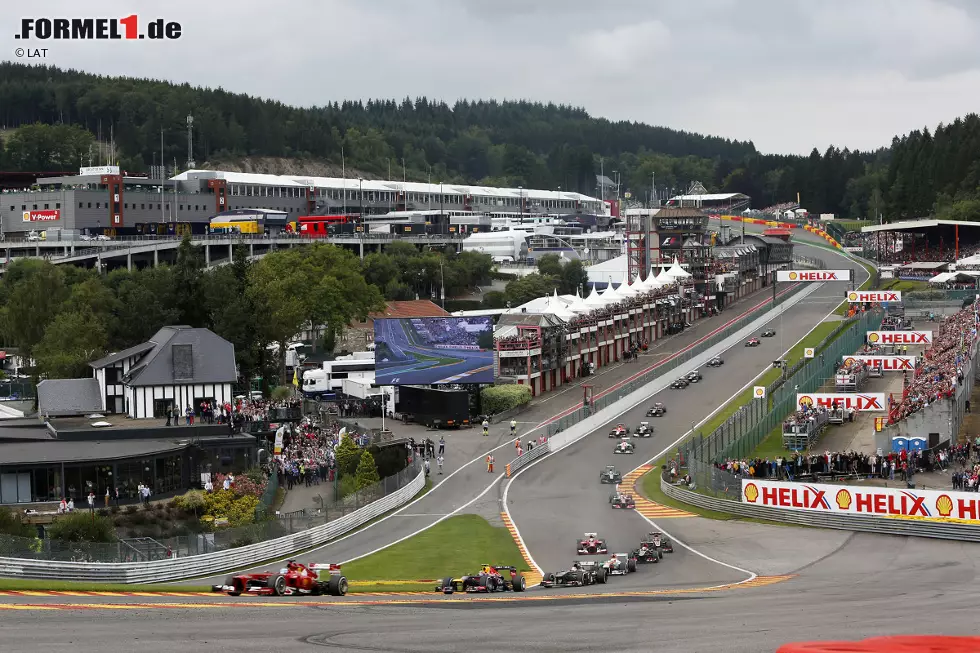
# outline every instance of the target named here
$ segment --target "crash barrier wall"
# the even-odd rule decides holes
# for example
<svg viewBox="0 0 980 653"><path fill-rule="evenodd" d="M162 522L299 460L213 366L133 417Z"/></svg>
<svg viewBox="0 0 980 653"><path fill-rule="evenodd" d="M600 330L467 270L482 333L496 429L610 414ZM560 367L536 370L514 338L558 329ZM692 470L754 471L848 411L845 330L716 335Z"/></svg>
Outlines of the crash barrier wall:
<svg viewBox="0 0 980 653"><path fill-rule="evenodd" d="M302 533L338 521L396 493L415 479L421 469L420 462L416 463L374 484L335 501L331 501L334 491L334 483L321 483L326 500L321 498L312 508L238 527L220 528L212 533L199 533L159 539L143 538L107 543L84 543L47 539L25 538L0 535L0 556L70 563L130 563L165 560L169 557L206 557L213 554ZM155 504L147 509L132 507L133 513L127 507L116 515L136 524L145 523L150 519L166 519L166 507L162 504Z"/></svg>
<svg viewBox="0 0 980 653"><path fill-rule="evenodd" d="M892 438L910 436L927 437L931 434L938 434L938 443L955 440L958 435L964 419L966 401L970 399L975 382L975 375L978 365L978 343L973 343L966 361L962 366L964 374L963 382L958 384L953 398L932 402L927 406L895 424L890 424L875 436L876 446L890 452Z"/></svg>
<svg viewBox="0 0 980 653"><path fill-rule="evenodd" d="M788 293L778 298L775 306L770 302L764 307L732 322L690 349L665 359L651 369L624 384L615 390L593 400L591 406L583 406L551 423L547 426L547 434L551 437L583 421L593 414L601 411L672 371L682 367L687 371L697 369L700 365L690 365L691 361L703 358L702 364L710 360L711 356L703 357L703 352L745 330L747 325L757 323L761 326L779 314L778 311L793 305L816 290L822 284L798 284L790 287Z"/></svg>
<svg viewBox="0 0 980 653"><path fill-rule="evenodd" d="M292 553L308 549L344 534L389 511L405 504L425 486L425 475L420 466L416 466L414 479L399 490L361 509L329 523L297 533L256 544L210 554L133 563L66 562L5 557L0 558L0 576L39 579L49 579L109 583L156 583L213 575L258 564L266 561L279 560Z"/></svg>
<svg viewBox="0 0 980 653"><path fill-rule="evenodd" d="M842 530L976 542L980 542L980 525L964 523L918 520L812 512L748 504L740 501L708 496L672 484L661 477L661 490L668 496L680 502L706 509L745 517L805 526L837 529ZM741 492L739 484L739 497Z"/></svg>
<svg viewBox="0 0 980 653"><path fill-rule="evenodd" d="M520 456L516 458L506 466L507 477L514 475L517 471L531 462L547 454L550 451L549 442L542 443L544 444L534 446L534 448L524 453Z"/></svg>
<svg viewBox="0 0 980 653"><path fill-rule="evenodd" d="M761 309L717 333L721 338L709 338L677 357L680 362L669 360L670 365L659 365L636 380L623 386L621 395L614 400L602 402L602 408L591 411L577 410L559 422L562 427L558 430L552 428L555 424L549 425L549 442L551 451L557 451L577 441L611 420L617 415L646 400L652 395L668 387L674 378L673 374L684 374L704 366L707 361L732 346L727 340L731 339L737 342L745 338L785 311L789 310L817 290L820 284L808 284L803 290L783 296L774 309L768 311ZM742 328L734 329L740 323Z"/></svg>
<svg viewBox="0 0 980 653"><path fill-rule="evenodd" d="M742 406L724 423L707 436L691 438L686 449L686 458L710 463L723 461L727 458L741 458L746 456L776 428L781 428L783 419L796 409L796 393L815 392L833 375L836 363L845 355L855 353L864 343L867 330L878 330L885 315L881 312L867 312L841 322L816 348L819 353L812 359L802 359L786 370L783 376L767 386L766 399L754 399ZM709 486L711 478L698 478L699 485Z"/></svg>

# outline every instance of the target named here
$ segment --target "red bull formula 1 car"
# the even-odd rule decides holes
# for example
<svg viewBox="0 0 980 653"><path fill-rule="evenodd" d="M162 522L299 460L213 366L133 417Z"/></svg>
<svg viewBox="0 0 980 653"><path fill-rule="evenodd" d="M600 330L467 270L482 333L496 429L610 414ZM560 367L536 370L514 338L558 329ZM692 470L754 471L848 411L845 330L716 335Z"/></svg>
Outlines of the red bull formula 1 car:
<svg viewBox="0 0 980 653"><path fill-rule="evenodd" d="M291 560L277 572L246 573L229 576L223 585L212 585L212 592L222 592L232 596L238 596L242 594L282 596L297 595L323 595L342 596L346 594L348 589L348 581L341 573L339 564L314 564L304 565Z"/></svg>
<svg viewBox="0 0 980 653"><path fill-rule="evenodd" d="M488 593L508 591L523 592L526 588L526 579L514 566L499 566L484 564L478 573L470 575L465 575L459 578L448 577L442 580L441 584L436 586L434 590L447 594L452 594L458 591L463 591L469 593Z"/></svg>

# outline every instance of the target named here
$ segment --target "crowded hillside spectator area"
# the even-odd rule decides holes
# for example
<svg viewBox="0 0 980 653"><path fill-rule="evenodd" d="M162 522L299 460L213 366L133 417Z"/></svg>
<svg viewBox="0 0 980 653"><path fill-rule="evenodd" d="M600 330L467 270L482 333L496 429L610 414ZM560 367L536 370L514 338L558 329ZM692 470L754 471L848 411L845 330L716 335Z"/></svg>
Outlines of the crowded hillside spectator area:
<svg viewBox="0 0 980 653"><path fill-rule="evenodd" d="M963 368L974 347L977 337L976 303L943 320L934 336L934 342L918 363L912 378L905 378L901 400L889 399L889 422L894 424L927 407L934 402L952 398L958 385L963 382Z"/></svg>
<svg viewBox="0 0 980 653"><path fill-rule="evenodd" d="M865 248L873 253L879 263L906 265L917 263L951 263L980 252L980 223L968 223L955 221L928 219L920 219L863 227L861 232L865 237ZM934 269L931 276L944 270ZM927 269L920 273L925 276Z"/></svg>

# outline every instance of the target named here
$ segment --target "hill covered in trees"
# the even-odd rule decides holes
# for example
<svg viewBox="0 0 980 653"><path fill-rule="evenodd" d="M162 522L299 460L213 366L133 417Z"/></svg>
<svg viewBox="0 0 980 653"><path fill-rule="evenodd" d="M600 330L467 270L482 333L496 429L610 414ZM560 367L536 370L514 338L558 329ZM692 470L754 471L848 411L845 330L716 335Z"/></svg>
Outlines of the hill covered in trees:
<svg viewBox="0 0 980 653"><path fill-rule="evenodd" d="M50 67L0 63L0 122L9 129L36 123L74 125L107 138L111 126L120 166L132 171L144 170L153 162L186 160L185 117L192 113L195 127L194 158L198 161L227 161L242 157L289 157L341 164L342 154L347 167L378 176L418 180L449 181L570 190L594 195L600 164L608 176L617 170L623 186L635 199L648 200L653 174L660 189L683 190L695 179L716 192L741 192L752 196L755 207L795 200L798 192L809 211L859 218L881 211L888 218L924 215L935 211L961 216L975 215L980 162L980 120L973 115L930 133L927 129L894 140L891 147L870 153L832 147L805 157L762 154L750 143L635 123L594 118L580 108L528 102L462 101L452 105L426 98L335 102L321 107L299 108L242 94L145 79L105 77ZM16 170L36 165L45 152L5 138L0 167ZM161 128L165 134L162 158L159 151ZM52 154L48 169L61 167ZM17 153L34 152L32 159Z"/></svg>

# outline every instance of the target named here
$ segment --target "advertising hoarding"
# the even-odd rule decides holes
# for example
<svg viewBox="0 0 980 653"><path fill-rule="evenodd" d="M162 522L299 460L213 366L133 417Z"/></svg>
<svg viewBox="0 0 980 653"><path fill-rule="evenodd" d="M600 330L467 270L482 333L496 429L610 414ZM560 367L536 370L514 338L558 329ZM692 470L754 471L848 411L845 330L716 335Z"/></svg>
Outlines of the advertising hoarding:
<svg viewBox="0 0 980 653"><path fill-rule="evenodd" d="M892 345L903 345L932 344L933 340L933 331L869 331L867 334L867 341L869 344Z"/></svg>
<svg viewBox="0 0 980 653"><path fill-rule="evenodd" d="M876 303L901 302L901 291L851 291L846 294L847 301L854 303Z"/></svg>
<svg viewBox="0 0 980 653"><path fill-rule="evenodd" d="M60 209L47 209L43 210L39 210L23 211L23 222L45 222L56 221L60 219Z"/></svg>
<svg viewBox="0 0 980 653"><path fill-rule="evenodd" d="M376 385L424 385L466 383L494 383L493 325L491 317L423 317L419 318L379 318L374 321L375 337Z"/></svg>
<svg viewBox="0 0 980 653"><path fill-rule="evenodd" d="M837 281L850 281L850 270L778 270L776 273L778 282L814 282Z"/></svg>
<svg viewBox="0 0 980 653"><path fill-rule="evenodd" d="M872 368L879 368L883 371L914 371L916 364L916 356L884 356L862 355L843 355L842 359L845 365L850 364L855 361L860 361Z"/></svg>
<svg viewBox="0 0 980 653"><path fill-rule="evenodd" d="M848 486L821 484L786 483L754 479L742 479L742 500L748 504L796 510L864 516L919 518L929 520L980 520L980 493L932 490L908 490L888 488Z"/></svg>
<svg viewBox="0 0 980 653"><path fill-rule="evenodd" d="M797 404L802 408L807 408L815 406L822 406L829 409L835 406L845 409L851 408L859 412L868 412L885 411L887 407L885 393L797 393Z"/></svg>

